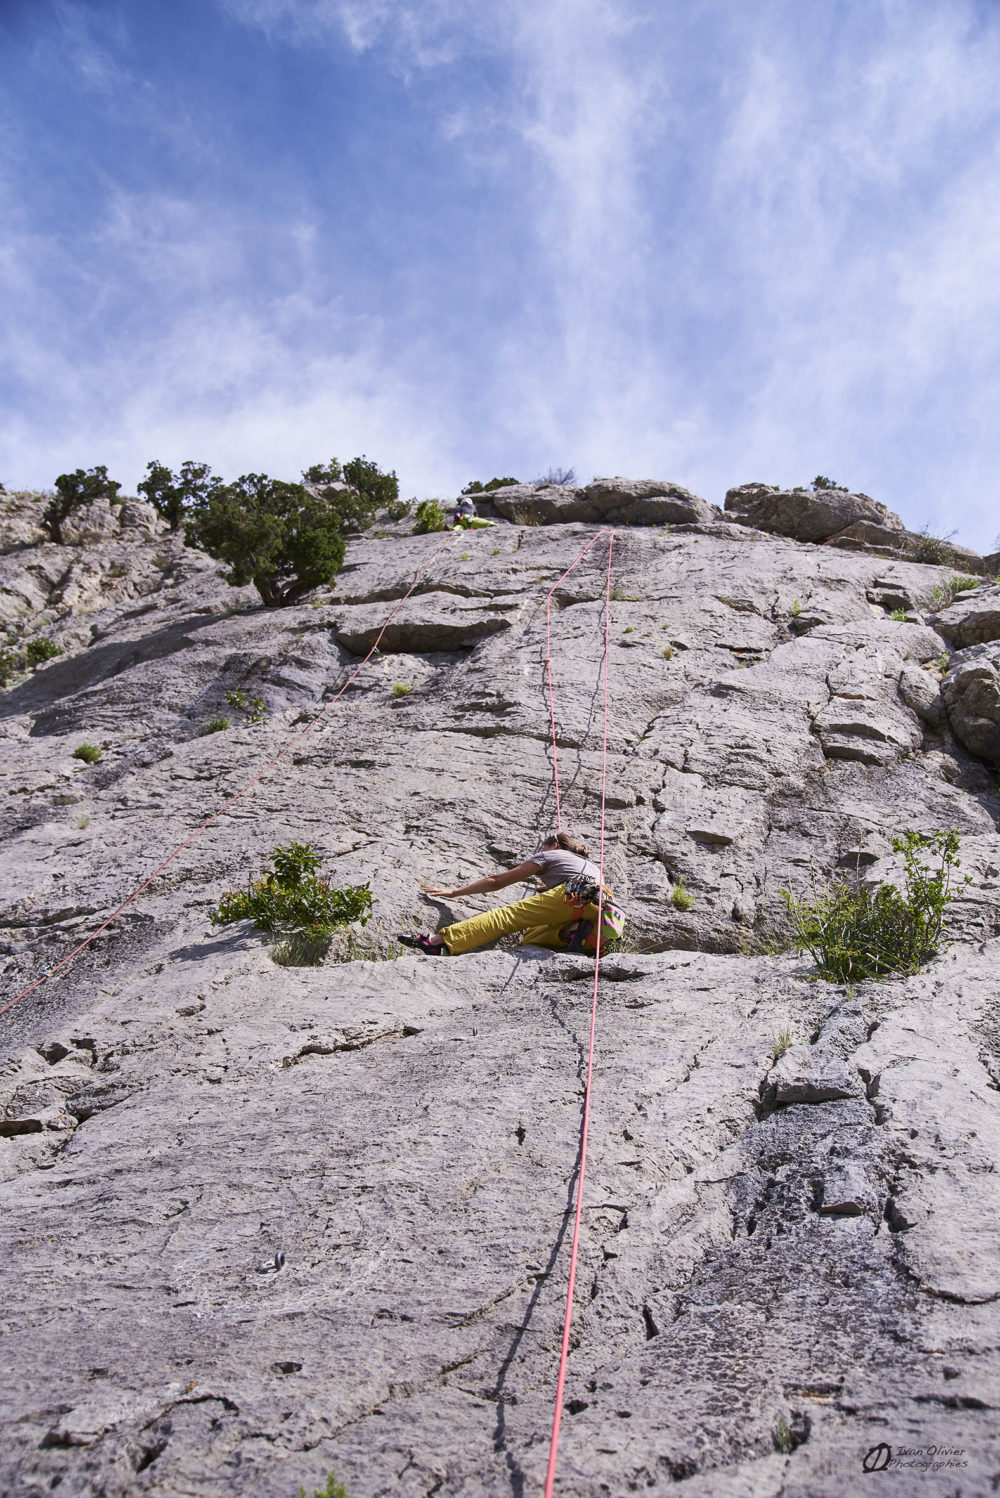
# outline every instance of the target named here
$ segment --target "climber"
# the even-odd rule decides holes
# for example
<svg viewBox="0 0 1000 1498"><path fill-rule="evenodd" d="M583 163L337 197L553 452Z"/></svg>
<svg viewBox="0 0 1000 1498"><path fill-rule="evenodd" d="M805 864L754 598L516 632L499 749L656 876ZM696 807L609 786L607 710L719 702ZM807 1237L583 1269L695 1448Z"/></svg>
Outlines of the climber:
<svg viewBox="0 0 1000 1498"><path fill-rule="evenodd" d="M548 835L535 854L509 871L489 876L460 887L448 889L424 885L424 893L438 897L454 897L495 891L520 882L536 881L541 891L519 901L446 926L440 932L401 936L400 941L428 955L458 955L482 946L509 932L522 931L525 944L595 953L598 947L597 928L600 913L603 951L621 935L626 920L605 885L603 905L599 913L600 870L591 860L585 845L564 832Z"/></svg>
<svg viewBox="0 0 1000 1498"><path fill-rule="evenodd" d="M494 528L497 523L479 517L473 499L468 495L462 495L456 502L456 506L453 517L452 530L488 528Z"/></svg>

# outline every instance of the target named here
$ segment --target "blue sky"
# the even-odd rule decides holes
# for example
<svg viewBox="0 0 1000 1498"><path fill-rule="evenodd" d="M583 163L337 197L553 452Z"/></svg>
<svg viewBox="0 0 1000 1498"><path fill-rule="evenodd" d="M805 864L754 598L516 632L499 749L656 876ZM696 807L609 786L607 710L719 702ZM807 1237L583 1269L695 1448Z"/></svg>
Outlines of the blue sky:
<svg viewBox="0 0 1000 1498"><path fill-rule="evenodd" d="M307 463L364 452L398 471L404 495L452 494L471 477L534 477L552 465L574 466L581 482L598 473L673 479L720 503L727 487L753 479L800 485L821 471L981 550L1000 531L1000 9L994 0L828 0L820 6L788 0L186 0L0 0L0 478L8 487L47 485L63 469L102 463L133 489L149 459L206 461L227 477L255 469L294 478Z"/></svg>

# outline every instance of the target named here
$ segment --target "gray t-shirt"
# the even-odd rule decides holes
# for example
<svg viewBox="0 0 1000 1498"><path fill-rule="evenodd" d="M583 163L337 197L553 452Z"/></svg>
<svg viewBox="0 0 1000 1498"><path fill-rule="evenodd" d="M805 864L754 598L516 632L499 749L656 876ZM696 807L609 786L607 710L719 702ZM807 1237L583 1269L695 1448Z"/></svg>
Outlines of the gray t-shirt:
<svg viewBox="0 0 1000 1498"><path fill-rule="evenodd" d="M553 850L543 849L533 852L529 861L541 866L540 876L545 890L556 887L581 874L585 874L596 883L600 884L600 870L593 862L567 850L558 848Z"/></svg>

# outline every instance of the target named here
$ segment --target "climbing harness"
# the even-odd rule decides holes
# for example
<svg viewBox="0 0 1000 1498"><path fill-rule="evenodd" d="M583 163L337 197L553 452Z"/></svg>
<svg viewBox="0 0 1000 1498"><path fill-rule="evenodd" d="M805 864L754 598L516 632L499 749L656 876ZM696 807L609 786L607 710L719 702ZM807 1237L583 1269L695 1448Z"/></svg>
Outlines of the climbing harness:
<svg viewBox="0 0 1000 1498"><path fill-rule="evenodd" d="M594 951L594 969L587 1065L584 1092L575 1210L564 1318L547 1468L543 1498L553 1498L567 1368L585 1184L601 949L599 944ZM562 827L558 774L558 750L551 668L551 600L559 585L602 535L609 537L605 595L605 625L602 667L603 683L603 717L598 907L598 926L602 931L606 898L604 883L608 717L609 710L608 669L610 642L610 596L613 552L615 531L611 529L598 532L548 592L546 606L546 661L550 711L557 826Z"/></svg>
<svg viewBox="0 0 1000 1498"><path fill-rule="evenodd" d="M303 739L314 730L376 653L388 627L395 615L415 590L424 571L455 539L450 534L445 542L417 567L411 584L388 615L368 653L331 699L305 728L291 738L284 748L216 811L190 833L154 871L111 915L64 958L31 983L0 1008L0 1015L4 1014L29 993L54 977L65 968L123 913L148 888L194 839L252 789Z"/></svg>

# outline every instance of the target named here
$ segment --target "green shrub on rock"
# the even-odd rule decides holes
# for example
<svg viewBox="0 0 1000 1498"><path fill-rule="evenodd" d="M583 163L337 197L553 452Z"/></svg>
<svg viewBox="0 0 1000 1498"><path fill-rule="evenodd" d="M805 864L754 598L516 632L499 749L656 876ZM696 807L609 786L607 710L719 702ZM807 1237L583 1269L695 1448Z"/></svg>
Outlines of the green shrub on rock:
<svg viewBox="0 0 1000 1498"><path fill-rule="evenodd" d="M419 503L416 510L416 522L414 528L414 534L423 534L443 531L446 527L446 513L440 502L436 499L426 499Z"/></svg>
<svg viewBox="0 0 1000 1498"><path fill-rule="evenodd" d="M961 865L958 857L959 833L938 831L930 835L911 832L893 839L893 851L903 855L902 888L892 883L871 884L841 876L811 901L799 901L786 890L779 891L786 905L797 945L810 952L822 976L832 982L854 982L895 974L913 974L943 948L943 924L948 904L954 897L951 874ZM936 869L923 859L926 852L939 860Z"/></svg>
<svg viewBox="0 0 1000 1498"><path fill-rule="evenodd" d="M42 523L48 531L52 541L62 544L62 524L74 510L88 505L103 496L113 503L122 503L116 498L122 484L108 479L106 466L100 465L88 470L78 469L68 474L60 474L55 481L55 491L42 514Z"/></svg>
<svg viewBox="0 0 1000 1498"><path fill-rule="evenodd" d="M345 549L343 532L352 504L341 505L310 493L303 485L272 479L263 474L245 474L229 485L216 482L193 500L185 526L185 541L229 565L226 580L233 586L255 585L266 607L288 606L319 585L331 583L342 565Z"/></svg>
<svg viewBox="0 0 1000 1498"><path fill-rule="evenodd" d="M187 460L181 466L179 474L175 476L169 468L154 460L148 463L146 476L138 486L138 492L146 497L173 532L178 531L191 509L204 500L218 481L212 478L208 465Z"/></svg>
<svg viewBox="0 0 1000 1498"><path fill-rule="evenodd" d="M292 843L275 847L271 856L271 869L248 883L246 890L226 891L210 917L213 924L222 925L249 919L260 931L279 934L285 940L282 955L289 965L312 965L321 961L335 931L354 922L365 925L373 913L369 884L337 888L319 873L321 857L309 844Z"/></svg>
<svg viewBox="0 0 1000 1498"><path fill-rule="evenodd" d="M100 761L103 756L103 751L99 747L85 743L77 747L72 753L72 757L80 760L89 765L92 765Z"/></svg>

